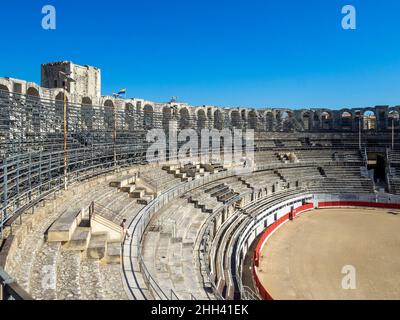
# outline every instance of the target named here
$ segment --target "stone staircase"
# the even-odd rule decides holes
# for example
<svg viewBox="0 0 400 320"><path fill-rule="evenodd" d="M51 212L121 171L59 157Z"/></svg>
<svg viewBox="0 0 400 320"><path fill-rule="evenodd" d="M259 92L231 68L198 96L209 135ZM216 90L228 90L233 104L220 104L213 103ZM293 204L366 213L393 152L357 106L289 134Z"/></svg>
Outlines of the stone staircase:
<svg viewBox="0 0 400 320"><path fill-rule="evenodd" d="M96 259L87 258L87 250L82 250L85 246L92 247L96 234L89 231L87 215L83 216L72 233L70 241L46 241L49 230L56 220L69 210L73 212L79 212L81 205L88 199L102 200L116 194L114 189L112 193L107 184L100 183L83 192L66 191L60 194L58 198L36 213L23 217L23 226L15 228L13 245L17 246L17 250L13 250L9 254L5 268L8 273L13 276L20 285L36 299L127 299L120 274L120 265L115 260L105 261L111 264L106 264ZM106 256L115 256L120 248L120 243L110 243L104 248Z"/></svg>
<svg viewBox="0 0 400 320"><path fill-rule="evenodd" d="M195 246L198 233L208 216L208 214L201 211L188 204L186 199L176 199L178 200L165 206L162 210L152 222L145 235L143 243L143 252L144 260L149 272L153 275L161 289L169 296L171 288L180 299L191 299L192 295L199 299L208 299L207 293L203 287L202 280L197 263L197 258L198 250Z"/></svg>
<svg viewBox="0 0 400 320"><path fill-rule="evenodd" d="M138 176L132 175L134 176L125 176L119 179L110 182L110 186L116 188L120 192L127 193L131 199L132 198L137 199L137 204L147 205L155 198L156 194L150 185L144 181L146 180L141 180Z"/></svg>
<svg viewBox="0 0 400 320"><path fill-rule="evenodd" d="M201 177L207 176L211 174L228 170L218 163L212 164L206 164L198 163L196 164L190 164L180 165L178 164L166 165L161 168L170 174L172 174L175 178L179 178L183 182L185 182L200 178Z"/></svg>

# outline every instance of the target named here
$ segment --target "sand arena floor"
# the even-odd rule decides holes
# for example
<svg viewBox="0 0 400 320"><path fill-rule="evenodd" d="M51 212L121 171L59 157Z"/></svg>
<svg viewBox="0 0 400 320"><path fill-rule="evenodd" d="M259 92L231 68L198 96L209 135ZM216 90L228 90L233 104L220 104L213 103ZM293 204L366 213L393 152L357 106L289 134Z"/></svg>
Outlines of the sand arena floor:
<svg viewBox="0 0 400 320"><path fill-rule="evenodd" d="M283 225L271 236L261 252L258 273L261 282L274 299L400 299L400 214L398 210L351 208L342 208L338 209L319 209L302 214L293 221ZM355 267L355 281L356 289L343 289L342 284L344 276L348 280L349 273L342 273L342 268L348 265Z"/></svg>

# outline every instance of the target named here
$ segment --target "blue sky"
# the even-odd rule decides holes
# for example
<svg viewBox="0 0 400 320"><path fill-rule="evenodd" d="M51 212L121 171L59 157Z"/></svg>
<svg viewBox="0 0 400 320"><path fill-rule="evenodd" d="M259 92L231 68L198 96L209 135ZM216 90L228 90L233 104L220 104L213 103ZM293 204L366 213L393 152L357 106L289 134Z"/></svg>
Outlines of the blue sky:
<svg viewBox="0 0 400 320"><path fill-rule="evenodd" d="M128 96L163 102L174 96L178 96L178 100L197 105L272 107L327 107L334 108L400 104L400 1L396 0L278 0L177 0L85 1L24 0L2 2L0 14L1 36L0 75L40 82L40 63L71 59L74 63L94 65L102 69L102 94L109 94L126 86ZM346 31L341 28L341 8L348 3L357 8L357 30ZM57 30L41 29L41 7L47 4L53 4L57 11Z"/></svg>

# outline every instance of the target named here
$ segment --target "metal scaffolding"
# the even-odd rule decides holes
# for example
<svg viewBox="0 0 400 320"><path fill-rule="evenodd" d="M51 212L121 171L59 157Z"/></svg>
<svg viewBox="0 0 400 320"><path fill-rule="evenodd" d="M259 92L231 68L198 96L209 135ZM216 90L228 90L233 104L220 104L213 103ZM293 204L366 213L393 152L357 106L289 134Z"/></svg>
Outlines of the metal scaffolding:
<svg viewBox="0 0 400 320"><path fill-rule="evenodd" d="M311 138L322 139L327 132L304 132L304 125L294 117L281 121L266 117L259 120L255 111L251 111L247 114L233 109L230 115L222 109L214 111L210 108L202 108L192 113L185 107L179 108L169 103L159 109L149 104L142 106L120 101L123 107L108 100L101 106L85 103L79 104L69 102L62 93L60 100L51 100L35 95L24 95L0 90L0 185L1 209L0 231L18 215L51 193L64 188L69 184L122 167L138 164L146 164L146 152L151 143L146 140L146 135L151 128L165 129L167 138L171 120L178 131L190 128L200 131L202 129L254 129L256 139L261 151L264 141L268 146L278 134L278 139L287 138L301 140L304 148L313 147L307 143ZM357 132L340 132L340 139L348 139L352 144L357 138ZM376 132L364 133L363 149L367 142L368 136L374 136ZM270 149L283 147L278 140ZM392 148L398 143L393 137ZM394 128L389 133L394 137ZM178 147L186 142L180 141Z"/></svg>

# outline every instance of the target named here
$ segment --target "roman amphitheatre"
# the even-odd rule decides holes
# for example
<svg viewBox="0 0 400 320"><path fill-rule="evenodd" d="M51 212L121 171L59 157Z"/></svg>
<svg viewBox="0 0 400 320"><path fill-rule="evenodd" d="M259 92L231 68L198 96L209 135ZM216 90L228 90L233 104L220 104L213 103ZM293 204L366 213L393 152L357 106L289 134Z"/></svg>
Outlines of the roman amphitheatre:
<svg viewBox="0 0 400 320"><path fill-rule="evenodd" d="M41 84L10 78L0 78L0 184L1 208L0 231L0 299L75 299L190 300L331 299L400 299L398 270L399 242L400 178L399 106L382 106L334 109L323 108L289 109L234 106L228 108L209 105L194 106L177 101L155 102L143 99L101 95L100 69L62 61L41 65ZM177 161L169 151L163 161L149 161L145 154L153 142L145 138L151 129L163 129L169 137L171 125L178 134L186 129L240 130L254 133L254 153L243 147L240 160L226 162L225 142L216 150L220 157L210 157L198 150ZM343 289L341 285L343 277L342 268L347 265L353 266L356 273L356 289ZM180 148L186 141L178 141Z"/></svg>

